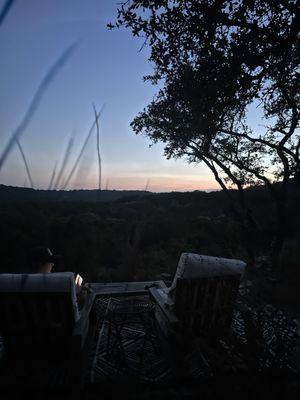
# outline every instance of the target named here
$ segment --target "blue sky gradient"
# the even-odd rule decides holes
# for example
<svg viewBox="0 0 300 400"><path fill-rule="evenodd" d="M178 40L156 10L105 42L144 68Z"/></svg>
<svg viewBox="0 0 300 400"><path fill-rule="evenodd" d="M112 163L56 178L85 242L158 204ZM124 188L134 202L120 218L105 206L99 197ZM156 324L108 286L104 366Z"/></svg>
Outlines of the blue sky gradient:
<svg viewBox="0 0 300 400"><path fill-rule="evenodd" d="M111 189L144 189L147 184L150 191L194 190L210 190L218 188L207 168L201 165L189 165L183 160L166 160L163 155L163 146L159 144L149 148L149 139L134 134L129 125L135 115L149 103L158 89L143 81L142 77L152 71L148 61L149 49L145 48L139 52L143 40L132 37L129 30L107 30L106 23L114 21L118 2L110 0L16 0L0 30L0 152L1 154L12 133L23 117L38 86L49 68L68 46L75 41L80 41L77 50L62 69L45 94L31 122L20 140L28 159L35 187L47 189L55 163L61 162L70 137L74 134L74 144L66 172L70 170L78 154L93 120L93 101L98 110L106 103L101 122L102 186ZM94 134L78 168L67 189L82 188L97 188L98 178L96 139ZM0 183L19 186L29 185L19 150L15 147L0 173ZM0 0L0 8L5 1Z"/></svg>

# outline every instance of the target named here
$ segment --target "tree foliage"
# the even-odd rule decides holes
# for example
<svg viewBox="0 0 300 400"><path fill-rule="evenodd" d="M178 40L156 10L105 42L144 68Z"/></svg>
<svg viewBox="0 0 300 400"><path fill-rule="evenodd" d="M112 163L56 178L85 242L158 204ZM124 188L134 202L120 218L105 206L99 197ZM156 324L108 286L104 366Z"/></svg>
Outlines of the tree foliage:
<svg viewBox="0 0 300 400"><path fill-rule="evenodd" d="M283 243L285 231L285 209L288 183L293 179L300 181L299 90L299 0L237 0L233 1L215 0L174 0L130 0L120 6L115 24L110 28L124 26L132 30L133 35L144 37L151 50L150 60L154 67L153 74L144 78L154 84L160 84L161 88L155 98L133 121L131 125L136 133L144 133L154 142L161 141L165 143L165 153L167 157L187 157L190 162L203 162L208 166L223 189L230 195L228 188L233 185L240 191L240 201L235 206L236 213L246 231L252 223L244 196L244 186L262 184L267 186L277 207L278 228L275 247L279 252ZM265 126L253 129L249 121L249 107L257 106L263 117ZM280 181L279 185L274 186L273 181Z"/></svg>

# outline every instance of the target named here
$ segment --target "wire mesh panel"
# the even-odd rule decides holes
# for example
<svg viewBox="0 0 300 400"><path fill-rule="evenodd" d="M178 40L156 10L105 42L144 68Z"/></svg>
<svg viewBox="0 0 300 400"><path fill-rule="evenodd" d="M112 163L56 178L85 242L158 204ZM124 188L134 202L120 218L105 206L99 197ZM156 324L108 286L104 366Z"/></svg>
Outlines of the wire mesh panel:
<svg viewBox="0 0 300 400"><path fill-rule="evenodd" d="M124 297L115 299L101 298L96 301L96 307L98 307L98 326L99 332L90 374L91 382L102 382L106 380L121 381L135 380L146 382L155 382L163 380L170 376L171 372L169 364L160 351L160 343L155 324L153 304L149 301L149 296L136 296L129 298Z"/></svg>

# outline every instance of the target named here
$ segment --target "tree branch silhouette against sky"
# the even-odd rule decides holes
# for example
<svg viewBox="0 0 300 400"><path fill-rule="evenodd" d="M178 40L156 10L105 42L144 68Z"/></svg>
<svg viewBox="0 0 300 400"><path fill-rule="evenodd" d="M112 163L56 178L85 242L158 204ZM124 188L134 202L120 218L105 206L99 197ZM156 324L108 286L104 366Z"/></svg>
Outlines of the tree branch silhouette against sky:
<svg viewBox="0 0 300 400"><path fill-rule="evenodd" d="M118 4L114 1L45 0L41 1L14 1L1 26L0 35L1 56L0 61L0 151L2 152L9 138L20 122L36 90L47 70L61 52L76 40L80 42L76 52L60 72L42 100L38 110L22 137L22 146L31 167L32 178L37 188L48 188L55 164L63 159L63 153L68 143L70 132L74 132L74 143L65 172L67 176L83 144L86 134L94 118L91 106L93 102L98 110L105 102L106 108L100 121L101 139L102 176L103 183L109 180L109 189L144 189L146 185L151 191L192 190L209 190L218 188L212 174L204 164L188 164L183 160L166 160L163 155L163 146L158 144L150 148L150 139L134 135L129 123L153 98L158 89L143 81L142 77L152 73L152 65L147 61L150 53L147 45L143 46L144 38L136 38L126 29L108 31L107 24L116 18ZM21 155L15 146L0 174L0 184L23 186L26 175ZM98 188L98 171L95 133L93 140L84 157L84 162L89 163L89 175L83 181L79 172L67 188ZM249 113L250 121L259 129L261 113L254 104ZM0 1L1 9L6 2Z"/></svg>

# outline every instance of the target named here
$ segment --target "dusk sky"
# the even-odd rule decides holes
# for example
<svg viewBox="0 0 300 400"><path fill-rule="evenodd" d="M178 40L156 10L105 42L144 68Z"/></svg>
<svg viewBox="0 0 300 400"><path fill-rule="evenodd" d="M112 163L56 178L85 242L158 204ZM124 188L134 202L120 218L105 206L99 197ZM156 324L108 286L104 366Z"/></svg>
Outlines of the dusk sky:
<svg viewBox="0 0 300 400"><path fill-rule="evenodd" d="M21 121L39 84L49 68L68 46L78 40L78 48L61 70L46 92L33 118L20 140L28 159L35 188L47 188L55 163L60 163L71 135L74 135L74 144L66 172L70 170L93 121L92 102L99 110L105 102L105 107L101 121L102 186L111 189L144 189L148 183L148 191L162 191L209 190L219 188L209 171L203 165L190 165L183 161L166 160L163 155L163 146L159 144L149 148L150 143L147 138L135 135L129 125L132 120L151 100L158 89L143 81L142 77L152 71L148 61L149 49L140 50L142 39L133 38L129 30L107 30L106 23L114 21L118 3L113 0L16 0L0 29L0 46L1 50L0 67L0 153L4 149L13 131ZM67 189L97 188L98 178L97 157L94 134L85 152L81 163ZM19 150L15 147L0 172L0 183L18 186L29 185ZM0 7L5 3L1 0Z"/></svg>

